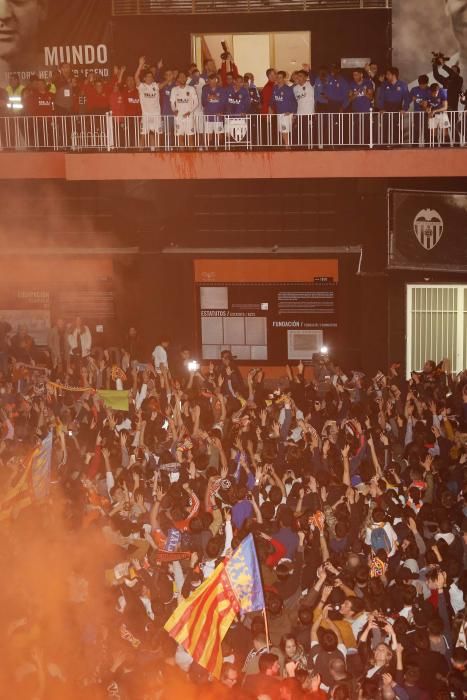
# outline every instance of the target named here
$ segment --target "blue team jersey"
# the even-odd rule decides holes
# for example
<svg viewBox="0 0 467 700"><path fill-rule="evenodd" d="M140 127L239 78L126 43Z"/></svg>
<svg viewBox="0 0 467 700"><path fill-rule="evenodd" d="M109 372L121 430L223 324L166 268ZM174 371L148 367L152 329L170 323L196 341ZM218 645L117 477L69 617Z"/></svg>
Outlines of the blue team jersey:
<svg viewBox="0 0 467 700"><path fill-rule="evenodd" d="M285 84L281 86L277 85L274 86L270 103L275 109L277 114L292 113L297 113L297 102L292 87Z"/></svg>
<svg viewBox="0 0 467 700"><path fill-rule="evenodd" d="M349 89L347 81L340 75L330 75L325 86L325 91L329 102L333 102L338 103L342 106L346 106L348 103L348 95Z"/></svg>
<svg viewBox="0 0 467 700"><path fill-rule="evenodd" d="M431 96L431 92L429 88L424 88L417 86L412 88L410 92L410 99L414 106L414 112L420 112L424 111L422 104L423 102L427 102Z"/></svg>
<svg viewBox="0 0 467 700"><path fill-rule="evenodd" d="M363 79L361 83L353 81L349 83L349 91L354 97L350 103L352 112L365 113L371 111L372 101L367 95L367 91L375 89L370 79Z"/></svg>
<svg viewBox="0 0 467 700"><path fill-rule="evenodd" d="M327 78L322 79L322 78L317 77L314 84L315 98L315 103L320 104L327 104L328 100L327 93Z"/></svg>
<svg viewBox="0 0 467 700"><path fill-rule="evenodd" d="M249 93L250 99L250 112L254 114L260 112L261 100L260 94L257 87L253 83L247 88Z"/></svg>
<svg viewBox="0 0 467 700"><path fill-rule="evenodd" d="M226 108L226 96L225 89L220 86L216 86L213 90L208 84L202 87L202 103L204 114L207 116L213 116L223 114Z"/></svg>
<svg viewBox="0 0 467 700"><path fill-rule="evenodd" d="M431 108L436 110L442 108L443 102L447 101L447 90L442 88L441 88L436 96L431 93L430 90L430 95L428 99L428 103Z"/></svg>
<svg viewBox="0 0 467 700"><path fill-rule="evenodd" d="M173 113L170 102L170 97L172 89L176 86L176 82L172 82L167 84L162 90L161 95L161 114L164 116L172 116Z"/></svg>
<svg viewBox="0 0 467 700"><path fill-rule="evenodd" d="M408 109L410 102L410 98L407 84L402 81L398 80L393 84L385 81L378 90L377 97L377 104L378 108L387 111L399 111Z"/></svg>
<svg viewBox="0 0 467 700"><path fill-rule="evenodd" d="M238 92L233 87L229 89L226 94L226 110L228 114L232 115L245 114L249 112L250 106L250 98L248 90L243 85Z"/></svg>

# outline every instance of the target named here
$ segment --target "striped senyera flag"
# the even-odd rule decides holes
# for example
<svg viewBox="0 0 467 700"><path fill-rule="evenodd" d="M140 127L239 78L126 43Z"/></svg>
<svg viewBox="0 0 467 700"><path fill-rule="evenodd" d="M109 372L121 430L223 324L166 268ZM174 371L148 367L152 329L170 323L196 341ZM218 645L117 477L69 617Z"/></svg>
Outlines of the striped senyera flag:
<svg viewBox="0 0 467 700"><path fill-rule="evenodd" d="M228 560L219 564L211 575L185 600L180 603L165 625L167 631L192 657L200 665L218 679L220 676L223 659L221 645L224 637L235 618L241 612L249 612L264 609L264 599L259 568L252 534L243 541Z"/></svg>

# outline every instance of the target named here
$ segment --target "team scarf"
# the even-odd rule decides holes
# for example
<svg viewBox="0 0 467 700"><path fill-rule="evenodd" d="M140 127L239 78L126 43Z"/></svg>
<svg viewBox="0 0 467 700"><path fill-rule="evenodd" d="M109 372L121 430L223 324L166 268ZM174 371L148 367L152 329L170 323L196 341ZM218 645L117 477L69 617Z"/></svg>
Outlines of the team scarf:
<svg viewBox="0 0 467 700"><path fill-rule="evenodd" d="M314 526L315 527L321 532L324 530L325 518L324 514L320 511L316 511L314 514L309 517L309 524Z"/></svg>
<svg viewBox="0 0 467 700"><path fill-rule="evenodd" d="M111 377L114 382L118 379L125 381L127 380L127 377L124 371L117 365L113 365L111 371Z"/></svg>
<svg viewBox="0 0 467 700"><path fill-rule="evenodd" d="M96 393L96 389L89 387L76 387L61 383L57 382L47 381L47 386L54 388L72 392L89 392Z"/></svg>
<svg viewBox="0 0 467 700"><path fill-rule="evenodd" d="M383 576L387 567L386 563L375 555L372 555L370 561L370 578L377 578Z"/></svg>

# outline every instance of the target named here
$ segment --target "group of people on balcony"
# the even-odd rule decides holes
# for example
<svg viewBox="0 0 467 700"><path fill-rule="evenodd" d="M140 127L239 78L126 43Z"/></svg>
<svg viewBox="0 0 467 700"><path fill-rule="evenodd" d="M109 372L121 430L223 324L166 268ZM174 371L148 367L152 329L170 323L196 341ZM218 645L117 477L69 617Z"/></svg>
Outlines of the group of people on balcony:
<svg viewBox="0 0 467 700"><path fill-rule="evenodd" d="M289 76L285 71L269 68L266 73L267 83L259 90L252 72L241 75L230 54L225 54L219 71L212 59L205 61L202 71L193 63L187 71L166 69L162 60L152 67L142 55L134 74L123 66L115 66L112 77L104 82L93 70L81 81L68 63L62 64L49 82L35 75L24 86L17 75L12 75L6 89L0 91L0 115L21 115L41 117L76 115L99 116L112 113L119 134L124 135L127 146L156 146L170 143L175 146L221 145L226 134L234 141L241 143L247 140L260 145L305 145L318 142L322 145L367 144L372 140L385 145L399 145L403 128L401 113L413 111L410 143L429 142L431 133L437 132L439 140L447 140L451 123L446 112L457 111L460 102L465 102L462 90L463 81L458 66L448 66L442 54L434 55L433 74L438 82L431 82L427 75L420 76L417 86L411 89L400 77L396 66L382 71L375 62L354 70L346 77L338 64L313 70L306 64ZM371 125L370 116L373 112L383 115L374 120L378 124ZM352 118L346 114L357 114L361 116ZM265 144L265 130L270 135Z"/></svg>

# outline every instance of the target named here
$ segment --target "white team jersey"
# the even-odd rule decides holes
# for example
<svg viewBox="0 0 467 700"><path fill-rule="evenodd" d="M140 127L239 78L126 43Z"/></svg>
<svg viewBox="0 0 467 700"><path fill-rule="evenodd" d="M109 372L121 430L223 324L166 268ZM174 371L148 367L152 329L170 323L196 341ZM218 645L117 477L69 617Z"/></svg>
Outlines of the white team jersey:
<svg viewBox="0 0 467 700"><path fill-rule="evenodd" d="M196 109L196 113L199 114L203 114L202 101L202 90L206 82L202 77L200 77L198 82L196 85L192 85L194 88L196 92L198 100L198 105Z"/></svg>
<svg viewBox="0 0 467 700"><path fill-rule="evenodd" d="M293 89L295 97L297 101L297 114L312 114L315 112L314 95L314 88L307 80L304 85L295 84Z"/></svg>
<svg viewBox="0 0 467 700"><path fill-rule="evenodd" d="M148 84L141 82L138 87L138 92L139 92L141 108L143 115L151 114L156 115L160 115L161 111L160 102L160 93L158 84L155 82Z"/></svg>
<svg viewBox="0 0 467 700"><path fill-rule="evenodd" d="M179 117L186 113L191 113L198 107L198 98L194 87L187 85L183 87L177 85L172 89L170 99L172 110L179 113Z"/></svg>

